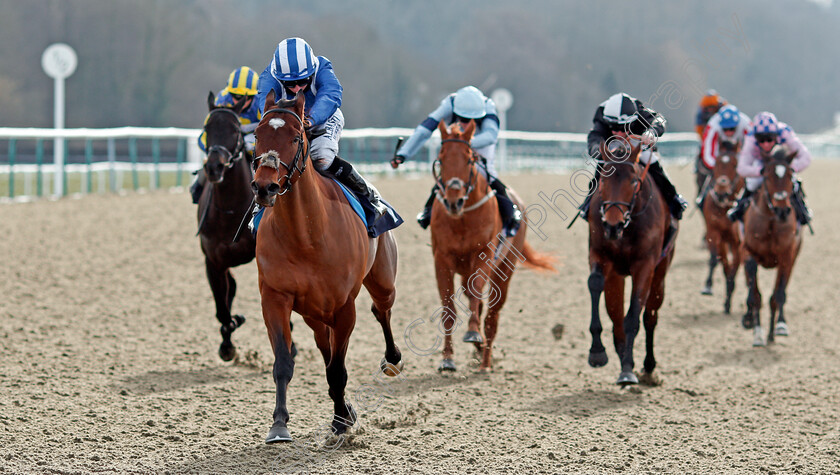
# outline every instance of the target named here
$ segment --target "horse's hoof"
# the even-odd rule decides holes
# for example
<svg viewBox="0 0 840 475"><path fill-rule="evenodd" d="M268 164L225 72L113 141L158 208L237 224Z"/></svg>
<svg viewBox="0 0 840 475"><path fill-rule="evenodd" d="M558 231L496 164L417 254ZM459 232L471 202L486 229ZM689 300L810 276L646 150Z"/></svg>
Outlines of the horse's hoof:
<svg viewBox="0 0 840 475"><path fill-rule="evenodd" d="M606 351L600 352L590 352L589 355L588 362L590 366L596 368L605 366L608 362L608 357Z"/></svg>
<svg viewBox="0 0 840 475"><path fill-rule="evenodd" d="M455 372L456 370L456 366L453 359L443 359L440 364L437 371L442 372L446 371L449 372Z"/></svg>
<svg viewBox="0 0 840 475"><path fill-rule="evenodd" d="M394 364L389 363L384 357L381 361L380 366L381 371L387 376L394 377L400 374L403 369L404 365L401 360Z"/></svg>
<svg viewBox="0 0 840 475"><path fill-rule="evenodd" d="M625 386L628 385L634 385L639 383L637 376L631 371L625 371L621 372L617 381L616 382L617 385Z"/></svg>
<svg viewBox="0 0 840 475"><path fill-rule="evenodd" d="M220 358L224 361L230 361L234 359L236 355L236 350L235 346L231 343L227 343L223 342L219 348L219 354Z"/></svg>
<svg viewBox="0 0 840 475"><path fill-rule="evenodd" d="M742 318L742 322L741 322L744 329L751 329L755 326L755 322L753 317L751 313L748 310L748 312L744 314Z"/></svg>
<svg viewBox="0 0 840 475"><path fill-rule="evenodd" d="M641 373L641 377L639 380L640 384L653 387L662 385L662 380L657 373L645 371Z"/></svg>
<svg viewBox="0 0 840 475"><path fill-rule="evenodd" d="M466 331L463 337L463 342L469 343L473 343L482 344L483 340L479 332L475 331Z"/></svg>
<svg viewBox="0 0 840 475"><path fill-rule="evenodd" d="M788 327L785 322L778 322L775 328L775 335L780 336L789 336L789 331Z"/></svg>
<svg viewBox="0 0 840 475"><path fill-rule="evenodd" d="M755 328L754 326L754 336L753 347L762 347L766 346L766 343L762 335L761 327L760 326L756 326Z"/></svg>
<svg viewBox="0 0 840 475"><path fill-rule="evenodd" d="M349 403L345 403L347 408L349 412L349 420L337 415L334 415L332 426L332 430L334 435L341 435L345 433L348 429L354 425L357 419L357 415L355 410L353 408Z"/></svg>
<svg viewBox="0 0 840 475"><path fill-rule="evenodd" d="M724 307L724 312L726 315L730 315L731 313L731 305L727 304L725 304Z"/></svg>
<svg viewBox="0 0 840 475"><path fill-rule="evenodd" d="M713 295L712 289L710 286L706 286L701 290L701 294L704 295Z"/></svg>
<svg viewBox="0 0 840 475"><path fill-rule="evenodd" d="M271 428L265 440L265 444L271 444L281 442L291 442L292 440L290 433L286 426L275 423Z"/></svg>

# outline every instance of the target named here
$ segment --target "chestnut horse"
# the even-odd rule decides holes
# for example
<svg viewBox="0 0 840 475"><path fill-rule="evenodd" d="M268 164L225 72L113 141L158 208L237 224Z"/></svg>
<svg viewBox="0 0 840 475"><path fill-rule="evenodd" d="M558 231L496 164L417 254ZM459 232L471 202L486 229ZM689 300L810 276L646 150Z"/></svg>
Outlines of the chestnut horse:
<svg viewBox="0 0 840 475"><path fill-rule="evenodd" d="M735 284L735 278L742 259L740 233L737 223L733 222L727 217L727 213L744 184L737 172L737 157L741 146L721 141L712 174L704 199L702 209L706 227L706 241L710 252L709 271L702 294L712 295L713 272L719 261L722 265L726 281L726 296L724 304L724 312L729 315L731 307L731 299Z"/></svg>
<svg viewBox="0 0 840 475"><path fill-rule="evenodd" d="M763 268L777 268L775 287L769 303L771 312L767 342L772 343L775 335L788 336L788 329L784 314L784 305L786 301L786 290L794 264L802 245L802 236L801 229L791 208L791 198L793 191L793 173L790 163L797 153L789 151L783 146L777 145L764 160L764 167L762 173L763 183L753 196L753 204L748 207L744 216L744 232L743 243L746 254L745 271L748 288L747 313L743 316L742 323L745 328L754 328L754 346L762 346L766 344L761 332L760 319L761 296L758 287L757 272L759 263ZM774 326L778 309L778 324Z"/></svg>
<svg viewBox="0 0 840 475"><path fill-rule="evenodd" d="M345 357L356 319L355 300L363 284L373 300L372 310L384 331L386 346L385 357L380 364L386 375L396 376L402 367L400 351L395 344L390 325L391 309L395 300L395 282L397 270L397 244L390 231L371 239L362 221L355 213L337 183L312 170L309 143L304 130L304 95L276 104L273 90L268 94L262 119L256 130L256 170L252 186L257 202L266 209L258 227L256 249L259 285L264 319L275 357L273 375L276 385L276 403L273 423L265 443L292 440L287 427L289 417L286 404L288 386L293 374L294 363L291 354L290 314L297 311L314 333L315 341L324 359L330 396L334 403L333 432L341 434L354 424L356 413L344 398L347 375Z"/></svg>
<svg viewBox="0 0 840 475"><path fill-rule="evenodd" d="M665 294L665 277L673 257L677 231L673 233L667 244L664 240L672 220L667 204L644 166L637 159L642 146L638 145L630 150L623 146L612 155L602 142L600 148L603 170L599 186L592 195L591 208L600 212L589 212L589 261L591 272L588 283L591 299L591 318L590 329L592 340L588 362L593 367L602 367L609 361L600 337L602 330L599 312L601 293L605 294L606 310L613 324L614 345L621 362L621 371L616 384L637 384L639 380L634 373L633 345L639 329L640 315L644 309L644 325L646 336L646 354L642 381L655 382L653 374L656 363L653 349L654 331ZM626 276L630 276L632 283L629 310L624 314L624 285Z"/></svg>
<svg viewBox="0 0 840 475"><path fill-rule="evenodd" d="M226 361L233 359L237 351L231 340L232 332L244 323L245 319L242 315L231 315L232 302L236 293L236 283L229 269L253 261L255 254L255 240L251 233L243 233L239 241L233 242L244 217L249 211L253 198L250 185L253 176L250 160L244 149L244 143L238 116L244 100L236 104L233 109L215 106L212 91L208 98L209 115L204 126L207 149L203 170L207 180L198 204L198 218L201 249L205 256L206 273L215 301L217 318L221 325L222 342L219 349L219 356Z"/></svg>
<svg viewBox="0 0 840 475"><path fill-rule="evenodd" d="M516 235L509 239L503 237L501 220L496 199L478 165L480 158L469 145L477 125L471 120L462 133L459 124L453 124L448 130L442 121L439 125L442 141L438 158L433 167L437 199L433 205L431 219L431 242L438 288L442 305L441 319L443 323L445 340L439 371L454 371L452 336L457 319L455 304L459 304L458 296L464 289L469 303L470 320L463 341L474 343L482 353L480 371L490 370L492 365L492 346L496 336L500 312L506 300L511 277L519 261L536 269L553 270L551 257L538 254L525 242L527 223L523 222ZM488 298L488 310L484 323L484 338L480 332L480 321L483 296ZM454 290L454 277L456 273L462 276L463 289ZM509 188L510 195L519 208L523 210L521 199ZM487 296L482 293L489 282Z"/></svg>

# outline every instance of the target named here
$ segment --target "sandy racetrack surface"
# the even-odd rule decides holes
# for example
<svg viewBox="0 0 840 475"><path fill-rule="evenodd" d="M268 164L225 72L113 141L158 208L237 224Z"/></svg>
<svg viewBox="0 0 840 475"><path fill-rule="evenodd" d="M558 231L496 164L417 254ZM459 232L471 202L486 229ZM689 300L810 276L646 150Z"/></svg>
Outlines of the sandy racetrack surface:
<svg viewBox="0 0 840 475"><path fill-rule="evenodd" d="M234 270L240 287L233 309L249 319L232 337L240 353L235 363L223 363L216 354L220 339L195 228L195 210L186 193L160 192L122 196L99 196L0 206L0 295L0 473L264 473L301 468L317 473L680 473L840 473L840 319L838 313L840 207L835 200L840 161L817 161L803 175L815 217L816 236L807 235L788 290L787 312L791 335L766 348L752 348L752 333L739 327L745 298L743 271L739 271L732 316L722 314L722 272L717 272L713 297L699 295L706 271L707 252L699 247L703 223L698 213L684 220L655 339L660 385L622 389L614 384L620 367L608 333L604 333L610 363L600 370L587 366L589 311L586 228L580 221L567 231L565 221L553 214L542 227L547 241L528 234L533 247L561 259L558 275L517 270L501 320L494 373L477 374L472 348L460 340L464 328L455 332L457 374L438 375L439 353L423 357L408 349L402 333L413 320L429 319L438 305L428 234L412 222L431 185L431 178L378 180L377 186L408 222L396 231L400 252L399 292L392 321L405 364L404 379L389 379L385 387L374 378L385 345L364 290L357 303L358 317L348 356L348 401L366 392L381 404L363 411L351 435L337 450L311 449L332 413L322 361L308 328L294 315L299 353L289 395L290 429L299 444L263 445L274 406L273 359L261 315L255 263ZM568 187L568 175L535 174L505 177L528 203L538 202L537 193ZM694 198L690 166L668 168L682 194ZM765 327L774 272L759 270ZM431 347L437 334L429 323L413 334L417 346ZM637 369L644 357L643 332L636 342ZM566 329L558 341L550 330L560 322ZM612 329L604 313L605 331Z"/></svg>

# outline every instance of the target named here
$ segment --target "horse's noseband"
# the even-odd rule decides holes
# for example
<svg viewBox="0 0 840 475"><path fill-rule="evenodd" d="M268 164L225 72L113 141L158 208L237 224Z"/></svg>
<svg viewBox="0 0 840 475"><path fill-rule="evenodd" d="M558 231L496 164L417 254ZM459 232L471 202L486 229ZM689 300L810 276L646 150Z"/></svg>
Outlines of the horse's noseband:
<svg viewBox="0 0 840 475"><path fill-rule="evenodd" d="M258 156L255 162L255 170L261 166L266 166L278 170L281 165L285 168L287 172L284 176L286 180L277 195L283 195L292 189L293 184L292 178L296 170L299 176L303 174L306 168L310 150L305 143L304 132L302 131L292 140L296 147L296 151L291 164L287 164L279 158L279 152L271 150ZM276 108L265 112L263 116L263 121L271 113L283 113L291 115L300 123L303 131L303 120L293 111L288 109ZM306 154L302 153L306 147Z"/></svg>

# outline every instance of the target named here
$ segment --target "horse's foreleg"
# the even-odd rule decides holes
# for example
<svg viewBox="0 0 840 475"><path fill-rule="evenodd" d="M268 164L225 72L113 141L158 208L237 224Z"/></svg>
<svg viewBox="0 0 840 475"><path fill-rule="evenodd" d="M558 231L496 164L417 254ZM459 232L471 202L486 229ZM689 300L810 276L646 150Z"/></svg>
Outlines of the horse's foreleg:
<svg viewBox="0 0 840 475"><path fill-rule="evenodd" d="M235 347L231 341L231 335L236 328L244 322L244 318L240 317L235 319L231 316L230 310L236 286L234 281L232 291L230 285L233 280L228 269L221 269L215 266L209 259L205 259L206 274L213 294L216 308L216 316L221 325L220 330L222 338L222 342L219 348L219 355L223 361L230 361L235 357L236 351Z"/></svg>
<svg viewBox="0 0 840 475"><path fill-rule="evenodd" d="M652 374L656 366L656 362L654 354L654 334L658 319L658 311L661 307L664 301L665 291L665 275L667 271L667 265L663 262L656 268L649 296L645 307L644 318L643 322L646 334L646 356L644 362L644 375L649 382L653 381Z"/></svg>
<svg viewBox="0 0 840 475"><path fill-rule="evenodd" d="M330 345L332 352L331 359L326 368L326 374L329 387L329 394L334 403L334 415L332 425L333 432L337 435L342 434L356 423L356 414L351 405L345 402L344 394L347 381L347 373L345 363L345 359L350 337L355 325L355 303L352 299L335 313L334 320L337 324L332 328Z"/></svg>
<svg viewBox="0 0 840 475"><path fill-rule="evenodd" d="M709 229L706 233L706 239L710 255L708 263L709 269L705 285L700 294L707 295L712 295L713 274L720 258L717 243L719 241L719 237L716 233L712 233Z"/></svg>
<svg viewBox="0 0 840 475"><path fill-rule="evenodd" d="M261 301L265 323L275 359L273 367L273 377L276 387L276 402L273 417L273 424L266 439L266 443L272 443L292 440L287 427L289 415L286 405L288 385L293 376L294 362L291 353L292 342L291 337L290 318L292 309L292 298L274 291L260 284Z"/></svg>
<svg viewBox="0 0 840 475"><path fill-rule="evenodd" d="M780 265L778 269L774 291L770 301L771 309L771 318L769 326L768 342L772 343L774 340L774 335L784 336L788 336L788 328L784 316L784 305L786 301L786 287L788 283L790 274L789 269L785 265ZM775 322L778 308L778 323Z"/></svg>
<svg viewBox="0 0 840 475"><path fill-rule="evenodd" d="M754 328L754 346L764 346L765 343L761 334L760 323L760 316L761 296L758 285L758 263L752 256L748 256L745 262L744 267L748 290L747 302L747 311L742 319L742 324L746 329Z"/></svg>
<svg viewBox="0 0 840 475"><path fill-rule="evenodd" d="M724 268L726 280L726 296L724 304L724 312L729 315L731 311L731 300L733 292L734 292L736 275L741 263L740 244L736 241L729 240L726 244L731 254L731 260L727 259L724 262Z"/></svg>
<svg viewBox="0 0 840 475"><path fill-rule="evenodd" d="M371 311L377 319L383 331L386 346L384 358L380 363L380 368L387 376L396 376L402 369L401 353L394 340L390 321L392 308L396 298L396 290L395 286L398 254L396 242L390 232L380 236L373 265L363 282L371 297L372 301Z"/></svg>
<svg viewBox="0 0 840 475"><path fill-rule="evenodd" d="M600 299L605 287L605 278L601 266L594 263L588 281L588 286L591 298L591 318L589 330L591 334L592 340L588 361L589 365L593 367L602 367L609 361L601 339L602 327L599 314L600 308Z"/></svg>
<svg viewBox="0 0 840 475"><path fill-rule="evenodd" d="M617 383L621 385L638 384L638 379L633 372L634 364L633 349L635 338L638 333L641 313L648 300L654 271L654 263L652 259L640 264L630 271L633 282L629 308L623 323L625 338L624 349L621 359L621 371Z"/></svg>
<svg viewBox="0 0 840 475"><path fill-rule="evenodd" d="M625 341L625 334L623 321L624 317L624 292L625 278L614 271L608 271L606 275L604 297L606 310L613 327L613 341L615 349L620 361L624 351Z"/></svg>
<svg viewBox="0 0 840 475"><path fill-rule="evenodd" d="M457 312L453 306L454 286L454 273L451 266L447 263L436 260L435 265L437 283L441 302L440 317L443 328L444 338L444 346L442 354L443 358L438 368L438 371L456 371L456 366L453 360L454 350L452 342L452 333L457 327L458 319Z"/></svg>

